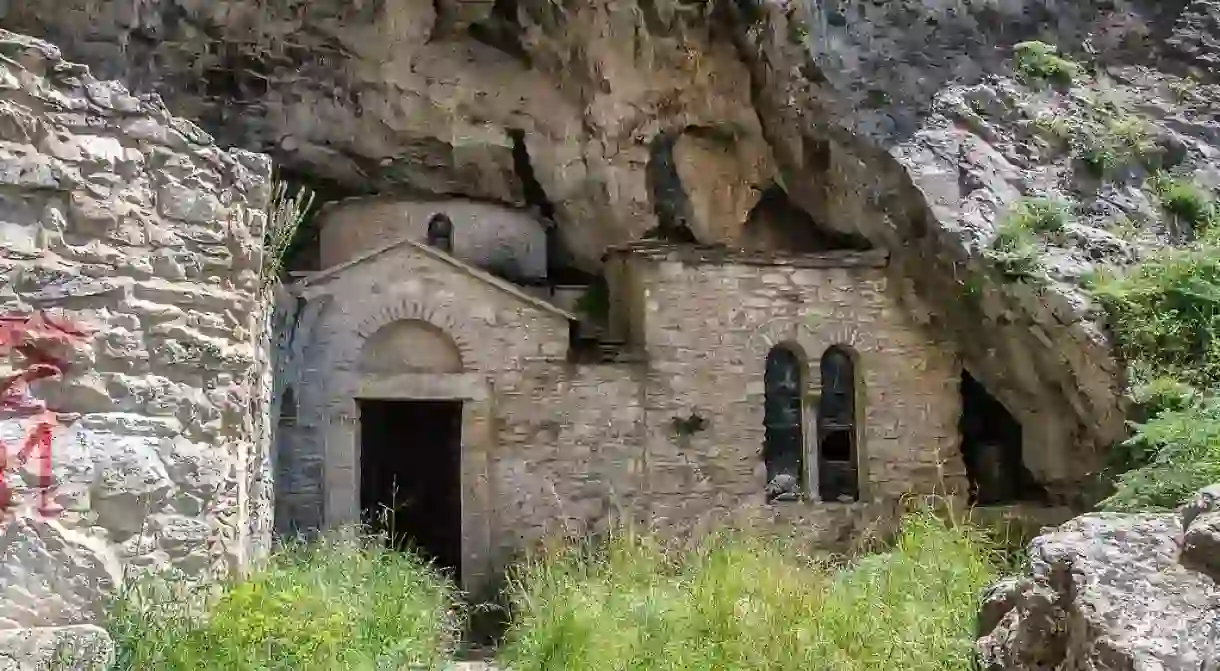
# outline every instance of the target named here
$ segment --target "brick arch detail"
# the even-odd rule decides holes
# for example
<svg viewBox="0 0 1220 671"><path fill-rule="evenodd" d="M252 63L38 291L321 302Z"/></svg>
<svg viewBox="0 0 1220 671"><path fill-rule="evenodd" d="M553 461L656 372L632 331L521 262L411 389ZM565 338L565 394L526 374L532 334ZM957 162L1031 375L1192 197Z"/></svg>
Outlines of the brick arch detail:
<svg viewBox="0 0 1220 671"><path fill-rule="evenodd" d="M762 358L775 346L785 344L796 345L804 356L806 365L816 365L826 349L834 345L842 345L851 348L859 357L869 349L868 337L862 333L860 325L849 321L837 320L820 321L815 319L809 322L784 316L773 319L760 325L751 337L749 350L756 360Z"/></svg>
<svg viewBox="0 0 1220 671"><path fill-rule="evenodd" d="M474 329L465 321L456 317L443 307L431 304L417 296L393 296L382 302L372 311L362 317L350 331L336 360L338 364L348 369L354 366L367 339L383 327L398 321L417 320L438 328L451 338L458 350L464 371L483 370L485 365L475 345L477 338Z"/></svg>

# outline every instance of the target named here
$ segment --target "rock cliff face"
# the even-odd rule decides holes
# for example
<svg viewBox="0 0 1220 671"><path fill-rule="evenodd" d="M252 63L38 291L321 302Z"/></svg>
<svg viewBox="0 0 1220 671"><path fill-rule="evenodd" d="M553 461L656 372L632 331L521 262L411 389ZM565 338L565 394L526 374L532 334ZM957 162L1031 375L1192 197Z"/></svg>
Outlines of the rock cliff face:
<svg viewBox="0 0 1220 671"><path fill-rule="evenodd" d="M1116 111L1144 119L1178 168L1213 186L1220 177L1200 167L1215 159L1220 138L1211 112L1217 74L1216 1L1135 2L1128 0L734 0L478 0L60 0L9 0L0 11L6 26L58 41L75 57L140 90L157 90L177 114L198 120L222 142L269 153L297 174L324 181L346 194L402 192L492 200L553 215L566 250L586 269L596 268L603 246L657 231L740 245L826 244L830 232L851 234L892 250L897 282L925 321L960 341L968 369L1023 422L1028 468L1061 499L1077 493L1102 451L1124 432L1120 369L1075 280L1098 263L1124 263L1141 253L1111 231L1133 218L1157 239L1162 217L1134 181L1089 181L1072 155L1036 129L1047 112L1070 116L1092 108L1094 96L1117 90ZM1059 196L1076 204L1082 217L1063 237L1043 243L1050 277L1042 283L1005 282L981 258L1007 208L1026 195ZM1033 87L1009 77L1014 43L1032 38L1071 47L1093 66L1070 90Z"/></svg>
<svg viewBox="0 0 1220 671"><path fill-rule="evenodd" d="M0 29L0 669L38 668L64 639L73 658L106 658L106 635L94 627L103 601L127 568L172 567L191 575L237 568L269 544L270 514L266 448L257 431L268 400L256 364L259 307L256 303L270 175L270 160L245 151L223 152L195 125L170 116L156 96L134 97L123 86L93 78L86 67L63 60L57 47Z"/></svg>
<svg viewBox="0 0 1220 671"><path fill-rule="evenodd" d="M1030 577L1002 580L987 593L980 615L979 661L982 671L1021 671L1093 669L1162 669L1166 671L1213 671L1220 668L1220 573L1216 564L1217 520L1220 516L1220 485L1205 490L1179 514L1131 515L1109 514L1085 515L1035 540L1030 547Z"/></svg>

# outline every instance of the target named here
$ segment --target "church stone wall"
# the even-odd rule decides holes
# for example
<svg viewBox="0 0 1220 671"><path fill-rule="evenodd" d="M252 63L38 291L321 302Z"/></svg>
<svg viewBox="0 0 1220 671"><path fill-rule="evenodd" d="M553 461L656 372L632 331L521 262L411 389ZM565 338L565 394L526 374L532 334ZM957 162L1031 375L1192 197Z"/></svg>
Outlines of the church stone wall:
<svg viewBox="0 0 1220 671"><path fill-rule="evenodd" d="M892 501L906 492L931 493L938 488L956 490L962 486L964 470L958 455L959 365L952 348L934 339L910 319L889 290L883 256L842 254L787 262L770 258L765 266L749 258L705 258L674 251L638 251L628 257L629 274L643 294L642 343L649 359L645 435L651 514L656 524L674 526L744 514L776 519L818 517L835 524L866 520L871 503ZM862 390L857 422L862 425L861 504L816 503L780 503L764 507L765 467L761 457L764 433L764 362L770 348L779 343L794 344L806 359L806 460L816 458L812 401L818 392L820 357L830 345L849 345L858 355L857 372ZM705 429L684 435L674 430L674 420L694 416L703 418Z"/></svg>
<svg viewBox="0 0 1220 671"><path fill-rule="evenodd" d="M49 651L40 642L70 639L104 655L104 634L93 628L102 600L127 567L171 566L190 573L233 569L267 546L269 489L263 439L266 373L256 367L261 318L256 294L271 165L263 155L221 151L194 125L171 117L156 98L134 98L119 84L95 80L85 67L64 62L53 45L0 31L0 261L0 380L8 387L0 397L0 463L3 467L0 505L0 656L32 664Z"/></svg>
<svg viewBox="0 0 1220 671"><path fill-rule="evenodd" d="M518 371L501 374L496 383L497 444L490 460L497 505L495 527L501 530L496 549L501 560L518 548L552 533L568 533L604 525L612 515L621 518L646 509L647 498L644 457L644 367L633 365L574 365L562 362L535 362Z"/></svg>

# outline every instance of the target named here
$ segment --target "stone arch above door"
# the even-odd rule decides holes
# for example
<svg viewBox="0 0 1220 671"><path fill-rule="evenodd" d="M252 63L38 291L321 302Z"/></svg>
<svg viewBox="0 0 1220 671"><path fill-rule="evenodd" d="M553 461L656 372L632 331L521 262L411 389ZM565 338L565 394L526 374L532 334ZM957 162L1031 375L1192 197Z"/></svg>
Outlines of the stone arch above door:
<svg viewBox="0 0 1220 671"><path fill-rule="evenodd" d="M383 326L365 340L358 362L358 370L362 374L437 373L441 374L460 373L464 370L461 352L454 340L443 330L427 322L417 319L406 319L392 322Z"/></svg>
<svg viewBox="0 0 1220 671"><path fill-rule="evenodd" d="M347 332L340 347L336 348L335 361L337 367L348 370L360 370L366 346L375 335L391 324L415 322L435 330L433 334L448 338L455 349L460 368L458 372L485 369L485 364L476 345L478 340L476 330L464 320L457 317L444 306L430 304L416 295L388 297L378 302L375 308L366 314L342 317L346 323L334 326ZM435 372L455 372L451 371L430 371Z"/></svg>

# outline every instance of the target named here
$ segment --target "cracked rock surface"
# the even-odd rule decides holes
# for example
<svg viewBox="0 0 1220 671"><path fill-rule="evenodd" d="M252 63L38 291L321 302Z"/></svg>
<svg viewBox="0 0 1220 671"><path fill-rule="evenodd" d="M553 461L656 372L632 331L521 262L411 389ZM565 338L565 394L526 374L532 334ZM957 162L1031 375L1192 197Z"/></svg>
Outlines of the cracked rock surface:
<svg viewBox="0 0 1220 671"><path fill-rule="evenodd" d="M1217 489L1212 486L1178 514L1087 514L1035 539L1030 546L1029 576L1005 579L993 586L985 596L979 619L978 658L983 671L1072 671L1090 669L1154 669L1168 671L1212 671L1220 667L1220 591L1213 557L1206 544L1215 540L1214 520Z"/></svg>

